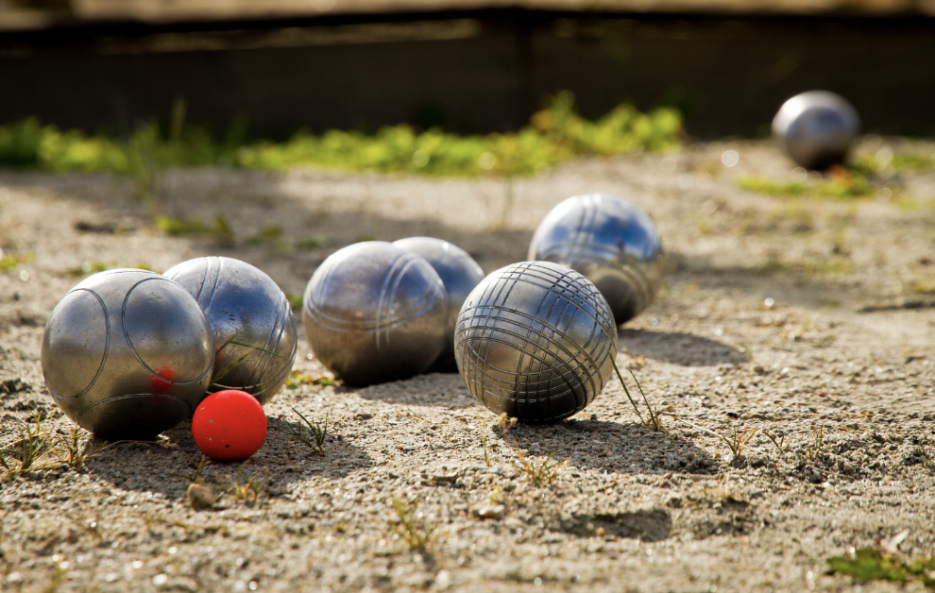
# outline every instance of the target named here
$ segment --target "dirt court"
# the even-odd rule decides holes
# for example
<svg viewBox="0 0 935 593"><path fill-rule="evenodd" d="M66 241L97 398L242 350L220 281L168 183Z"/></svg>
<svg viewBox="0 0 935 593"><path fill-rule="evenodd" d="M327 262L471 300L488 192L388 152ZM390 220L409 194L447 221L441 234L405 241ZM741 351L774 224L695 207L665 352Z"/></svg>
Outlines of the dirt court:
<svg viewBox="0 0 935 593"><path fill-rule="evenodd" d="M935 340L935 171L898 173L875 198L855 200L773 197L739 189L736 180L745 175L792 180L792 166L771 142L692 144L677 153L577 160L531 179L449 180L312 170L272 173L223 170L170 170L157 188L169 215L212 222L220 211L229 219L237 243L223 247L212 234L165 237L148 224L129 178L0 171L0 247L23 262L0 273L1 444L17 441L22 421L41 411L64 433L71 427L45 391L38 354L45 320L65 292L91 270L143 264L159 272L189 258L212 254L241 258L268 272L289 295L300 295L316 266L338 248L360 240L427 235L447 239L469 251L487 272L524 258L532 232L549 209L569 195L604 191L632 201L655 218L668 253L666 288L651 309L620 329L618 364L631 366L657 409L666 411L664 433L640 423L615 378L578 417L552 426L517 426L509 432L534 466L551 456L558 465L553 481L536 486L521 468L493 413L478 409L458 374L436 374L360 389L308 383L285 389L266 407L270 428L265 446L245 464L208 463L202 478L220 499L214 510L194 511L186 500L187 479L202 460L186 421L153 443L124 443L107 448L81 470L59 468L6 477L0 481L0 591L621 591L658 592L747 591L903 591L922 586L871 582L826 573L826 559L909 530L899 549L911 558L931 554L935 543ZM329 427L323 457L290 436L302 424L292 408ZM419 535L432 531L424 550L397 535L396 497ZM261 478L270 475L255 503L226 492L232 481ZM323 374L302 337L295 369L313 378ZM709 430L727 436L758 429L739 458ZM726 168L720 159L728 148L739 152L739 164ZM859 147L866 153L891 144L873 137ZM894 148L935 152L935 145L920 143Z"/></svg>

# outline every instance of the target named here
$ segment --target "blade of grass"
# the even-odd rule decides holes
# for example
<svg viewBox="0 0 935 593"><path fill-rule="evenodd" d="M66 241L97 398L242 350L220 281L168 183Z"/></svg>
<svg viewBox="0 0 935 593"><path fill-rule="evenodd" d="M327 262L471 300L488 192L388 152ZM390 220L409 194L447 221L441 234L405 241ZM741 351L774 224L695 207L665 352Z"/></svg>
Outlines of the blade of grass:
<svg viewBox="0 0 935 593"><path fill-rule="evenodd" d="M476 400L475 400L474 404L476 412L479 430L481 434L482 443L484 455L485 463L486 467L490 467L490 464L487 446L486 439L485 431L484 431L481 417L479 407Z"/></svg>

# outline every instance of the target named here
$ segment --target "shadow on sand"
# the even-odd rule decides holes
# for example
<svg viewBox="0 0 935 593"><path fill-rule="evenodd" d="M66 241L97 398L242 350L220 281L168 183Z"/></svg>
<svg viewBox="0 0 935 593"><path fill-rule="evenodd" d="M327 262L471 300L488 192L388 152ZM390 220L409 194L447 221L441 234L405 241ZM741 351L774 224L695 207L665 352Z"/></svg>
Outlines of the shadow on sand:
<svg viewBox="0 0 935 593"><path fill-rule="evenodd" d="M655 432L647 426L604 421L571 419L552 425L532 425L518 424L509 431L509 435L520 448L537 457L552 455L554 460L566 463L574 476L574 468L589 469L614 473L661 473L708 474L716 472L716 465L707 452L685 439L671 433ZM504 445L509 447L499 427L491 424L491 429Z"/></svg>
<svg viewBox="0 0 935 593"><path fill-rule="evenodd" d="M660 332L631 329L623 329L618 332L618 349L626 351L633 356L640 356L683 366L715 366L725 364L740 364L748 361L747 356L729 345L710 339L680 332Z"/></svg>
<svg viewBox="0 0 935 593"><path fill-rule="evenodd" d="M324 457L294 438L290 431L310 432L304 425L277 417L269 417L266 441L258 452L244 462L207 461L202 471L202 480L220 494L229 486L231 480L255 478L262 481L269 470L265 491L273 496L285 493L289 484L303 479L310 474L336 479L373 465L370 457L364 450L351 444L329 426ZM189 480L185 477L194 475L203 456L193 441L190 422L186 421L164 433L162 438L152 442L121 442L106 448L100 456L88 461L87 466L90 472L115 487L142 492L160 493L170 499L185 498Z"/></svg>

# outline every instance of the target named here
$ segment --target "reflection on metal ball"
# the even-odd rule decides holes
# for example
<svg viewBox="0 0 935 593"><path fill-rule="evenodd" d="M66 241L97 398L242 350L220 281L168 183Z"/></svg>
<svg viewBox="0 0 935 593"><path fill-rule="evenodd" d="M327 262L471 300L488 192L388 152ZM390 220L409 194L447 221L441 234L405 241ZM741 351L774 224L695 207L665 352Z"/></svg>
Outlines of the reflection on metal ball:
<svg viewBox="0 0 935 593"><path fill-rule="evenodd" d="M800 166L811 169L820 169L843 161L860 128L859 118L854 108L842 96L826 91L810 91L792 97L783 104L772 122L773 134L782 141L790 157Z"/></svg>
<svg viewBox="0 0 935 593"><path fill-rule="evenodd" d="M601 391L613 371L612 361L617 349L617 332L609 306L595 286L579 273L559 264L540 261L530 261L510 265L492 273L471 292L460 313L455 335L456 358L461 375L477 400L497 414L505 413L526 422L553 422L569 417L585 408Z"/></svg>
<svg viewBox="0 0 935 593"><path fill-rule="evenodd" d="M438 274L444 285L448 298L449 312L444 349L429 371L454 373L458 371L454 355L453 340L455 327L462 304L473 289L484 277L483 271L467 252L444 240L426 237L413 237L393 242L396 246L419 255L429 263Z"/></svg>
<svg viewBox="0 0 935 593"><path fill-rule="evenodd" d="M197 303L181 286L156 273L134 269L119 269L100 273L86 279L70 290L54 309L47 323L41 350L41 363L47 387L62 410L82 427L106 439L148 439L188 418L206 395L213 368L213 341L208 323Z"/></svg>
<svg viewBox="0 0 935 593"><path fill-rule="evenodd" d="M306 335L313 353L328 368L348 384L365 385L407 378L426 371L443 350L448 313L447 296L441 280L431 265L417 255L386 242L370 241L345 247L328 257L311 277L304 296L303 318Z"/></svg>
<svg viewBox="0 0 935 593"><path fill-rule="evenodd" d="M617 325L625 323L646 309L653 301L662 281L663 258L660 237L651 218L631 203L616 197L604 194L588 194L570 198L557 205L540 224L535 233L528 252L528 259L556 262L578 271L595 285L608 302Z"/></svg>
<svg viewBox="0 0 935 593"><path fill-rule="evenodd" d="M163 274L178 283L195 298L207 318L213 334L216 351L214 373L210 392L236 388L250 393L262 404L269 402L285 383L293 366L297 350L296 322L290 305L284 293L269 276L254 266L236 259L212 256L194 259L178 264Z"/></svg>

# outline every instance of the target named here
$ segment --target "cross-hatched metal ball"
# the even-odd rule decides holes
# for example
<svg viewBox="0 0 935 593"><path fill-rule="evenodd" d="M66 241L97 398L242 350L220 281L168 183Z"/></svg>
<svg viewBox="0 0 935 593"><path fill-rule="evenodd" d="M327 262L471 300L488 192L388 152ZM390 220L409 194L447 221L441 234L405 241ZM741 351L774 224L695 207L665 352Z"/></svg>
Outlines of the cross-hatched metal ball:
<svg viewBox="0 0 935 593"><path fill-rule="evenodd" d="M448 314L447 296L442 281L431 265L419 256L386 242L370 241L345 247L328 257L311 277L304 296L303 318L306 335L314 355L328 368L347 383L353 385L367 385L407 378L425 371L437 358L444 347Z"/></svg>
<svg viewBox="0 0 935 593"><path fill-rule="evenodd" d="M441 239L426 237L413 237L393 242L396 246L419 255L429 263L438 274L444 285L448 299L449 313L446 327L445 348L428 371L457 373L453 344L454 332L461 306L471 291L484 277L482 269L470 255L459 247Z"/></svg>
<svg viewBox="0 0 935 593"><path fill-rule="evenodd" d="M791 159L804 168L813 169L821 169L843 161L860 128L860 122L857 113L851 104L837 94L825 91L809 91L792 97L783 104L772 122L773 134L780 139Z"/></svg>
<svg viewBox="0 0 935 593"><path fill-rule="evenodd" d="M54 309L46 326L41 351L41 364L48 389L61 409L82 427L106 439L146 439L172 427L189 416L206 395L213 368L213 342L208 322L195 300L178 284L156 273L134 269L119 269L92 275L70 290Z"/></svg>
<svg viewBox="0 0 935 593"><path fill-rule="evenodd" d="M460 312L454 340L457 363L463 379L477 400L497 414L505 413L526 422L554 422L572 416L592 402L610 378L617 349L617 332L609 306L595 286L582 275L560 264L541 261L529 261L510 265L492 273L471 292Z"/></svg>
<svg viewBox="0 0 935 593"><path fill-rule="evenodd" d="M549 212L535 232L528 253L528 259L555 262L571 268L582 274L595 285L608 302L617 325L625 323L646 309L653 301L662 281L663 269L663 253L659 234L651 218L636 206L622 199L604 194L588 194L572 197L562 202Z"/></svg>
<svg viewBox="0 0 935 593"><path fill-rule="evenodd" d="M194 297L205 314L212 331L216 350L214 373L209 391L214 392L229 389L243 390L253 395L262 404L269 402L285 383L293 366L297 350L297 331L295 318L286 295L269 276L252 265L237 259L211 256L186 261L168 270L164 275L178 283Z"/></svg>

